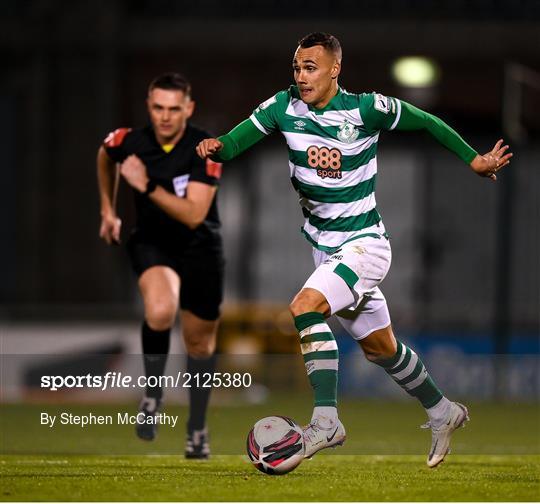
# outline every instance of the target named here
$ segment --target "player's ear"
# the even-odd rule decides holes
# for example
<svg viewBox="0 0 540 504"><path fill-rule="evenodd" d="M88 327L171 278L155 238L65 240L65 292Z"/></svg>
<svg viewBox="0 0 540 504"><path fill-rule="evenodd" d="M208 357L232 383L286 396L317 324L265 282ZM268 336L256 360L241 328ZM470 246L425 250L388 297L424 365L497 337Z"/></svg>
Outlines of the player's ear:
<svg viewBox="0 0 540 504"><path fill-rule="evenodd" d="M332 79L337 79L338 75L339 76L341 69L341 65L340 61L336 60L333 65L332 68L331 75Z"/></svg>
<svg viewBox="0 0 540 504"><path fill-rule="evenodd" d="M195 103L193 100L189 100L189 101L186 106L186 117L189 119L192 115L195 109Z"/></svg>

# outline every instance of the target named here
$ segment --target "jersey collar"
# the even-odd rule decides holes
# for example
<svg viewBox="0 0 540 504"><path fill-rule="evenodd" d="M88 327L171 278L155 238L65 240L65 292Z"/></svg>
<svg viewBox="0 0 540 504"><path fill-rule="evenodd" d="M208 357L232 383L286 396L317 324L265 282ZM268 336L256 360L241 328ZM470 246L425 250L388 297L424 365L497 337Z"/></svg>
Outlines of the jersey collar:
<svg viewBox="0 0 540 504"><path fill-rule="evenodd" d="M327 111L336 109L335 108L335 103L343 92L343 90L339 85L338 88L337 92L331 99L326 106L320 109L314 107L308 104L308 109L312 112L316 114L322 114Z"/></svg>

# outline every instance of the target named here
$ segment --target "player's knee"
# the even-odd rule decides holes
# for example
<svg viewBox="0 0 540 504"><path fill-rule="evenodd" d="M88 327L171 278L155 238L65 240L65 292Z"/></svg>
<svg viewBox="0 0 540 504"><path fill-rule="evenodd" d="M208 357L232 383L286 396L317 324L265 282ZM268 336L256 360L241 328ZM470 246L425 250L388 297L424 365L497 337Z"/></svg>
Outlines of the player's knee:
<svg viewBox="0 0 540 504"><path fill-rule="evenodd" d="M159 331L169 329L174 323L176 315L176 306L174 303L166 302L155 302L146 307L145 314L147 324L154 330Z"/></svg>
<svg viewBox="0 0 540 504"><path fill-rule="evenodd" d="M305 313L312 311L310 303L305 301L306 300L297 297L289 304L289 310L293 317L296 317Z"/></svg>
<svg viewBox="0 0 540 504"><path fill-rule="evenodd" d="M320 311L321 305L320 301L312 296L308 293L302 289L295 297L289 306L289 310L293 317L297 317L298 316L309 312Z"/></svg>

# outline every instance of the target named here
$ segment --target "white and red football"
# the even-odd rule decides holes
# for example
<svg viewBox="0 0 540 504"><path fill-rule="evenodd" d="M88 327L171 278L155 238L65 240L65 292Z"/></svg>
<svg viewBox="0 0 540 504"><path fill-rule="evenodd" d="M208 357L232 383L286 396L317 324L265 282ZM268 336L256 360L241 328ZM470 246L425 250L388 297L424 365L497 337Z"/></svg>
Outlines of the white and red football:
<svg viewBox="0 0 540 504"><path fill-rule="evenodd" d="M269 416L258 421L250 431L247 438L247 452L250 460L256 468L266 474L275 475L285 474L296 468L303 461L305 450L302 429L294 420L284 416Z"/></svg>

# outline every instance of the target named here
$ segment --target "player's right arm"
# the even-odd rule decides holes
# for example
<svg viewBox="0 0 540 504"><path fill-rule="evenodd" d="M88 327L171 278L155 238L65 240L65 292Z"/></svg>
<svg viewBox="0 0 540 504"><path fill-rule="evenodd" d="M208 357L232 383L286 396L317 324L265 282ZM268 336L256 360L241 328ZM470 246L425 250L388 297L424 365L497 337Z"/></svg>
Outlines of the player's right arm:
<svg viewBox="0 0 540 504"><path fill-rule="evenodd" d="M287 97L287 91L281 91L257 107L250 117L239 124L226 134L219 137L206 139L200 142L196 149L198 155L203 159L210 157L214 160L219 162L228 161L236 157L273 132L279 129L278 122L278 118L282 101Z"/></svg>
<svg viewBox="0 0 540 504"><path fill-rule="evenodd" d="M235 127L228 133L217 138L208 138L200 142L196 148L197 154L204 159L208 157L221 162L233 159L266 136L258 129L250 119L246 119Z"/></svg>
<svg viewBox="0 0 540 504"><path fill-rule="evenodd" d="M99 236L108 244L115 243L120 243L120 239L121 221L116 212L115 203L115 195L114 193L117 189L115 182L116 174L116 162L113 160L107 150L109 149L116 154L121 154L113 150L118 150L125 136L129 130L125 129L121 129L113 132L108 136L100 147L97 154L97 174L98 188L100 200L100 210L101 220L99 232Z"/></svg>

